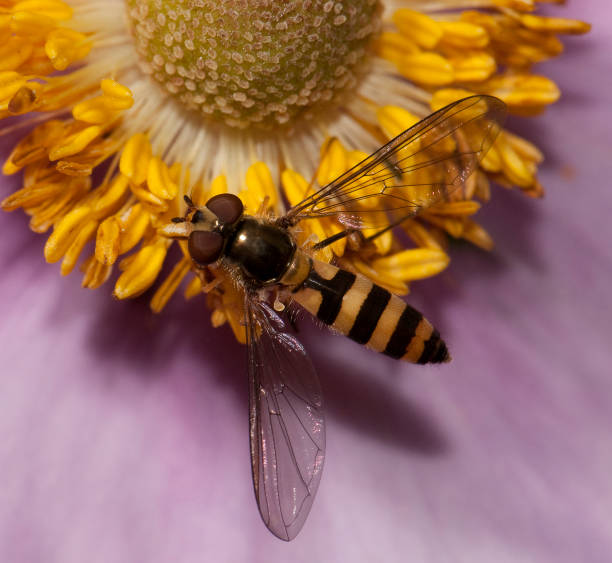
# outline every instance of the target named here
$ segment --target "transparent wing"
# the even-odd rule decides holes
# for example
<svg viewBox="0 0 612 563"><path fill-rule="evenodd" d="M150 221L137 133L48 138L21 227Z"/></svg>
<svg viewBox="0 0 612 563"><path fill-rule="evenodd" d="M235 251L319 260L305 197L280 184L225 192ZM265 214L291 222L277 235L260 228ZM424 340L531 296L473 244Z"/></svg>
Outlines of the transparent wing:
<svg viewBox="0 0 612 563"><path fill-rule="evenodd" d="M480 95L459 100L437 111L402 133L335 180L316 191L288 211L287 218L294 224L301 219L342 214L341 220L352 228L360 228L362 217L371 212L406 210L406 218L445 198L462 186L491 146L502 127L506 113L505 103L492 96Z"/></svg>
<svg viewBox="0 0 612 563"><path fill-rule="evenodd" d="M296 536L306 520L319 484L323 465L325 445L325 432L320 385L314 369L302 345L292 336L285 331L282 321L268 305L246 296L248 364L250 391L250 438L252 469L255 493L261 516L269 530L278 537L288 541Z"/></svg>

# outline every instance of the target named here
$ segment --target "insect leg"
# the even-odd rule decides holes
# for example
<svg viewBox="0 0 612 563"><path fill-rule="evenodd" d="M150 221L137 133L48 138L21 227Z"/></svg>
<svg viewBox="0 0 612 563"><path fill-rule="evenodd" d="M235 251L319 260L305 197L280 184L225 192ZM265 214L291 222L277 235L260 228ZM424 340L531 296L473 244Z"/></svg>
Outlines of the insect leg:
<svg viewBox="0 0 612 563"><path fill-rule="evenodd" d="M312 249L316 251L324 248L335 242L344 238L350 235L352 233L357 231L353 230L355 229L347 230L339 232L321 241L313 246Z"/></svg>

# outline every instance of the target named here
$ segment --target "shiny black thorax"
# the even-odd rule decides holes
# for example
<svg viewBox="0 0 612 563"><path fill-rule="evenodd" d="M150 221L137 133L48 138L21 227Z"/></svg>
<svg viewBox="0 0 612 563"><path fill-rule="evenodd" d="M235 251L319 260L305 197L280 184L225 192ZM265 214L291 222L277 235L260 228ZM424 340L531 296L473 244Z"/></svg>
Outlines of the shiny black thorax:
<svg viewBox="0 0 612 563"><path fill-rule="evenodd" d="M239 267L248 280L258 285L264 285L276 282L284 275L291 263L296 247L294 242L287 230L270 223L246 216L237 223L229 234L224 251L225 258Z"/></svg>

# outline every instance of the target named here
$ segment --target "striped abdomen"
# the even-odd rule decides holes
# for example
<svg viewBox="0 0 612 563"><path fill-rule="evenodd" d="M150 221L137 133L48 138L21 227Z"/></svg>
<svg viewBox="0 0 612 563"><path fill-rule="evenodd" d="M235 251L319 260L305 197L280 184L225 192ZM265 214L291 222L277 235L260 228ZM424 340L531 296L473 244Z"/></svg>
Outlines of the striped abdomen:
<svg viewBox="0 0 612 563"><path fill-rule="evenodd" d="M432 325L417 311L395 295L375 284L363 276L346 271L329 264L313 260L312 268L299 290L294 293L295 300L312 314L326 324L359 343L397 359L402 359L421 364L446 362L450 360L446 345Z"/></svg>

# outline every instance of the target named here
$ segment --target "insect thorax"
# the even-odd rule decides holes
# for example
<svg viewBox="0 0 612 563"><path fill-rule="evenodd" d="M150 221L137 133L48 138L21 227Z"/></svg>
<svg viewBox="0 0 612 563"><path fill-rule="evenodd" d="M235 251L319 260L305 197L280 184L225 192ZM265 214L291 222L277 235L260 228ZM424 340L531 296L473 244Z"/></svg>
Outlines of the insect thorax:
<svg viewBox="0 0 612 563"><path fill-rule="evenodd" d="M296 249L296 245L288 231L273 224L250 217L246 217L239 222L228 241L225 250L225 257L240 267L245 276L253 282L263 285L278 282L290 266Z"/></svg>

